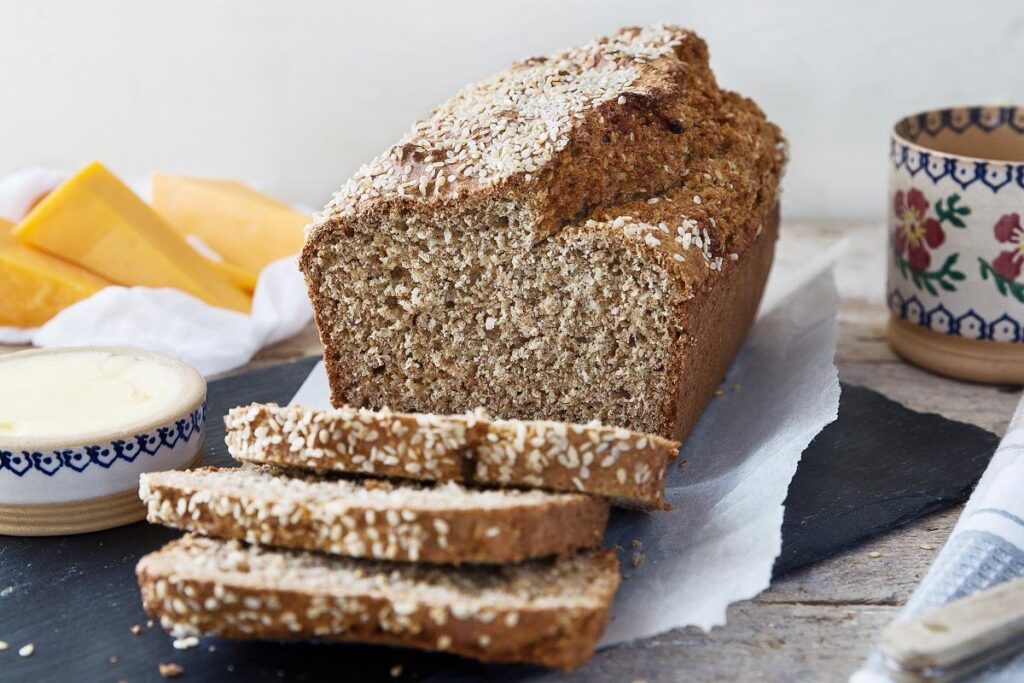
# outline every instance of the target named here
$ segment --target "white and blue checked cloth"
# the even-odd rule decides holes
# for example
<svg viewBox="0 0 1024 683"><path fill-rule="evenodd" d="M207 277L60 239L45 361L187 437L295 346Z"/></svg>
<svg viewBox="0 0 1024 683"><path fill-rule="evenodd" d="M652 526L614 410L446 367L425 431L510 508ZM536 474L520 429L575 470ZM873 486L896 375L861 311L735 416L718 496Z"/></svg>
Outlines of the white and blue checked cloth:
<svg viewBox="0 0 1024 683"><path fill-rule="evenodd" d="M1024 400L1018 406L1005 435L940 554L897 618L904 619L921 614L947 603L1012 579L1024 577ZM993 665L969 679L975 683L1007 683L1024 681L1024 651L1013 658ZM876 649L862 669L851 676L851 683L888 683L892 680L885 672L880 654Z"/></svg>

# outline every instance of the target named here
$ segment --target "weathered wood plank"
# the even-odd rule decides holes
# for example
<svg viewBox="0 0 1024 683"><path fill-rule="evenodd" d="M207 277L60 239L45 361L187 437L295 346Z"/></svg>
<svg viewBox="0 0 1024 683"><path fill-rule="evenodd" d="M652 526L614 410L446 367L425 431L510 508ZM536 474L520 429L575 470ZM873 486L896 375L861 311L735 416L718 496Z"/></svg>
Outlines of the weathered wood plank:
<svg viewBox="0 0 1024 683"><path fill-rule="evenodd" d="M735 682L774 681L826 683L844 681L869 651L872 642L862 634L879 632L891 619L897 608L883 605L846 605L825 607L800 604L772 604L743 602L728 609L728 626L705 633L695 628L678 629L638 643L604 650L587 666L568 675L553 673L540 676L541 681L585 681L589 683L644 681L648 683L679 681Z"/></svg>

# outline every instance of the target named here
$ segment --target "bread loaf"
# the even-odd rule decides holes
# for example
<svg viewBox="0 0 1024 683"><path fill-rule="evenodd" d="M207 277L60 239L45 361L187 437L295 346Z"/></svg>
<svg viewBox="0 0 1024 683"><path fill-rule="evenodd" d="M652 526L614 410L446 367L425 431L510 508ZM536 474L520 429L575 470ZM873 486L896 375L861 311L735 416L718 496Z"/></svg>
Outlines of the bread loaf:
<svg viewBox="0 0 1024 683"><path fill-rule="evenodd" d="M752 101L719 88L709 67L706 46L697 35L675 26L628 28L576 48L516 63L510 69L464 89L358 172L339 191L308 232L301 259L323 344L333 404L447 414L461 413L480 405L501 418L605 423L683 440L717 387L753 319L770 264L776 234L778 185L785 158L783 138Z"/></svg>
<svg viewBox="0 0 1024 683"><path fill-rule="evenodd" d="M141 559L136 569L146 611L178 637L212 635L241 639L281 639L312 638L377 643L449 652L489 662L523 662L569 669L589 659L603 630L619 579L618 564L613 551L586 553L556 560L538 560L509 566L441 568L421 565L384 563L290 551L269 550L228 541L186 536Z"/></svg>
<svg viewBox="0 0 1024 683"><path fill-rule="evenodd" d="M463 415L404 414L346 407L330 410L317 410L266 404L256 404L232 409L225 418L228 452L237 460L251 464L432 481L453 481L487 485L508 485L587 493L611 499L621 506L655 509L662 507L666 473L680 443L659 437L596 424L576 425L544 421L492 420L479 411Z"/></svg>
<svg viewBox="0 0 1024 683"><path fill-rule="evenodd" d="M511 563L537 557L571 554L579 549L600 547L608 515L607 502L579 494L558 494L536 491L471 490L454 483L432 486L377 481L319 480L259 468L243 467L150 473L141 475L140 497L147 506L149 521L206 535L270 546L310 550L353 557L437 563Z"/></svg>

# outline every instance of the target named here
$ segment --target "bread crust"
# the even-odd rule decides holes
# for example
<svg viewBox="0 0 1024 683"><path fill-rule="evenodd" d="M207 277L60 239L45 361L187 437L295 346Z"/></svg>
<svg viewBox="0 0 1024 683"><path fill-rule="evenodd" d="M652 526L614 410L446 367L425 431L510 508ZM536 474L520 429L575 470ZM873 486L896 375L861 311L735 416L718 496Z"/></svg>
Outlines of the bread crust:
<svg viewBox="0 0 1024 683"><path fill-rule="evenodd" d="M619 580L618 563L613 551L600 551L556 560L501 567L431 568L335 558L242 546L236 542L186 536L141 559L136 569L145 610L177 637L207 635L238 639L320 639L374 643L444 651L486 662L523 662L567 670L585 663L592 655L604 628Z"/></svg>
<svg viewBox="0 0 1024 683"><path fill-rule="evenodd" d="M383 482L319 481L261 469L247 468L210 468L142 474L139 497L147 504L147 521L219 538L236 539L255 544L382 560L454 564L469 563L500 564L600 547L608 515L607 502L580 494L551 494L540 492L479 492L453 484L437 486L399 485Z"/></svg>
<svg viewBox="0 0 1024 683"><path fill-rule="evenodd" d="M227 448L234 459L251 464L431 481L453 481L479 485L515 486L584 493L611 499L620 506L657 510L664 506L664 484L669 465L678 453L679 443L662 437L597 425L570 425L547 421L491 420L481 413L450 416L400 414L347 408L322 411L268 404L255 404L230 410L225 419ZM396 434L393 425L400 425L405 431Z"/></svg>
<svg viewBox="0 0 1024 683"><path fill-rule="evenodd" d="M684 437L707 401L709 384L719 381L748 327L765 279L758 276L773 240L761 238L778 203L778 186L785 160L784 138L752 101L719 88L709 67L706 46L695 34L675 26L626 29L581 47L523 62L458 94L351 179L310 230L301 260L323 345L333 405L393 406L407 411L458 412L480 404L502 417L583 422L592 419L666 437ZM511 294L499 303L507 328L488 327L486 306L460 300L474 315L466 328L450 329L443 302L430 300L440 281L449 297L455 280L426 266L412 278L420 257L444 260L430 246L444 228L444 240L472 246L474 239L493 238L500 249L482 255L500 264L479 297L486 302L502 292L503 277L515 279L519 262L574 241L584 255L598 237L611 255L632 254L665 283L663 309L667 332L636 319L632 330L648 344L645 364L633 357L633 335L618 334L608 346L587 347L586 340L609 326L603 310L568 333L557 318L545 320L544 346L550 351L579 344L580 357L602 358L578 374L562 366L551 374L539 353L524 366L522 356L535 336L527 319L534 300ZM344 277L330 271L338 252L358 253L366 235L399 236L365 255L367 260L391 258L404 288L430 303L376 319L370 309L352 315ZM641 306L625 298L612 303L622 321ZM540 111L519 91L547 93L550 106ZM516 223L498 231L480 217L507 221L513 210ZM695 249L674 239L692 225ZM630 378L615 385L608 369L617 367ZM546 115L554 122L551 131L537 130ZM347 337L360 324L373 332ZM749 290L732 291L733 281L744 281ZM453 390L428 392L449 380ZM709 345L705 337L722 338L722 345ZM380 329L395 330L391 336L376 335ZM444 351L454 344L467 353Z"/></svg>
<svg viewBox="0 0 1024 683"><path fill-rule="evenodd" d="M688 301L683 315L694 322L685 344L676 352L673 369L679 394L666 397L664 408L665 426L658 431L672 434L677 441L684 442L692 431L707 405L719 390L733 360L740 349L754 321L773 260L779 227L779 209L776 204L754 230L758 236L738 267L728 270L714 286L715 296L695 297Z"/></svg>

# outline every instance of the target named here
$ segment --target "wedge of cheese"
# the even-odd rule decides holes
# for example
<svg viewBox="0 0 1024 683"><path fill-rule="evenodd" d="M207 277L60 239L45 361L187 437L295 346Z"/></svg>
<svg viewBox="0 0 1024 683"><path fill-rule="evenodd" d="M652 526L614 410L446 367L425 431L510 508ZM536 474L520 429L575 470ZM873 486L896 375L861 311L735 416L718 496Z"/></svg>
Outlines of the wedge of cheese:
<svg viewBox="0 0 1024 683"><path fill-rule="evenodd" d="M202 179L155 173L152 180L152 206L181 233L196 235L217 252L229 263L245 269L255 274L272 261L298 253L303 243L305 226L311 218L285 204L234 181Z"/></svg>
<svg viewBox="0 0 1024 683"><path fill-rule="evenodd" d="M224 277L230 281L238 288L250 295L252 295L255 289L258 277L255 273L225 261L218 261L204 256L210 265Z"/></svg>
<svg viewBox="0 0 1024 683"><path fill-rule="evenodd" d="M117 178L97 161L86 166L42 200L15 229L15 238L20 242L64 259L122 285L177 288L216 306L247 312L251 302L250 298L186 243L182 236Z"/></svg>
<svg viewBox="0 0 1024 683"><path fill-rule="evenodd" d="M0 326L35 327L43 324L63 309L91 295L111 283L101 277L51 255L15 243L12 234L13 224L0 218Z"/></svg>

